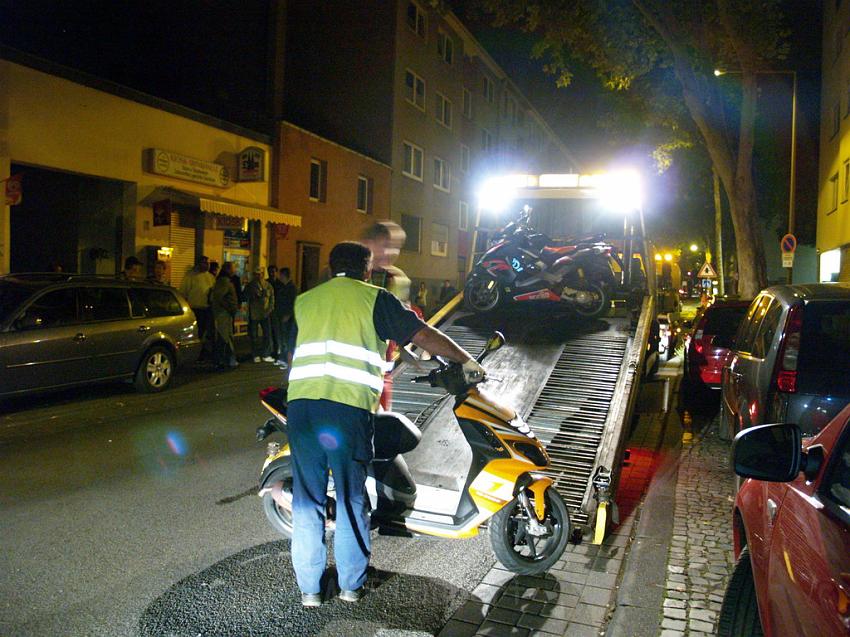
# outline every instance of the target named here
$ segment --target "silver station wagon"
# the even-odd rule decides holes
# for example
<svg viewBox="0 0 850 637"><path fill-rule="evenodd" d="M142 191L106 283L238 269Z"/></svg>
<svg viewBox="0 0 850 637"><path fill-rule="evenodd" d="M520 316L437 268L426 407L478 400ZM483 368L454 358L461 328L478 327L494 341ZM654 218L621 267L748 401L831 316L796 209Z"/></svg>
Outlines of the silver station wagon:
<svg viewBox="0 0 850 637"><path fill-rule="evenodd" d="M196 319L187 302L172 288L158 284L123 280L113 277L35 273L0 276L0 398L37 391L50 390L101 381L123 379L132 381L138 390L145 392L161 392L170 385L177 367L198 359L201 348Z"/></svg>

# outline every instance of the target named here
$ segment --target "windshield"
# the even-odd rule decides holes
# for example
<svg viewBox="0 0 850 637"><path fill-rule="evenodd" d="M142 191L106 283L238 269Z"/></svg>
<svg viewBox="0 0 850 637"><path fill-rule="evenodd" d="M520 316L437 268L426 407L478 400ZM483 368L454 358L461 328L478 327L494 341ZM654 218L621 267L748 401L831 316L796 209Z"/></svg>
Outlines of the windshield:
<svg viewBox="0 0 850 637"><path fill-rule="evenodd" d="M803 315L803 327L797 368L798 372L798 388L801 393L849 395L850 391L847 379L850 374L850 301L813 301L806 304Z"/></svg>
<svg viewBox="0 0 850 637"><path fill-rule="evenodd" d="M10 314L16 309L28 298L29 298L38 287L17 282L7 281L0 281L0 322L4 322L8 319Z"/></svg>
<svg viewBox="0 0 850 637"><path fill-rule="evenodd" d="M723 307L709 308L705 314L705 322L703 328L704 335L716 335L724 339L731 339L735 334L742 318L746 313L748 308L745 305L740 307Z"/></svg>

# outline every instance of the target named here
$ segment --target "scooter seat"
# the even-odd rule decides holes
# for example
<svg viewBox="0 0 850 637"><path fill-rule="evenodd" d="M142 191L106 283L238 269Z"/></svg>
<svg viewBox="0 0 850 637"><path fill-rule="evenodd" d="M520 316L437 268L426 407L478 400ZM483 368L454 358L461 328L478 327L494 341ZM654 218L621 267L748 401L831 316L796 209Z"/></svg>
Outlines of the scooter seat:
<svg viewBox="0 0 850 637"><path fill-rule="evenodd" d="M389 460L399 454L410 452L419 444L422 435L420 430L403 414L391 412L384 412L375 415L374 420L375 436L374 434L375 460Z"/></svg>

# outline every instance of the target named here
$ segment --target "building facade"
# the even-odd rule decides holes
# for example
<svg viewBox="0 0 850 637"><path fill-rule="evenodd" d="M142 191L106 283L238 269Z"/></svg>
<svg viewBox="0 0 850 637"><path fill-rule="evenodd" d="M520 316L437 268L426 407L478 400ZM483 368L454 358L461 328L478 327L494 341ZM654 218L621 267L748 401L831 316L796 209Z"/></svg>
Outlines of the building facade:
<svg viewBox="0 0 850 637"><path fill-rule="evenodd" d="M157 257L168 261L170 283L176 287L201 254L213 260L235 260L242 269L268 262L274 224L299 225L300 218L270 207L270 140L264 136L223 124L199 113L90 78L99 88L21 63L0 59L0 179L20 187L20 199L6 198L0 212L0 272L41 271L60 265L63 271L104 274L119 272L126 256L138 256L150 270Z"/></svg>
<svg viewBox="0 0 850 637"><path fill-rule="evenodd" d="M444 278L459 286L468 265L477 190L489 175L517 172L575 172L578 164L536 110L454 14L439 3L398 0L394 2L322 3L294 0L287 5L286 64L284 75L284 112L296 124L367 154L392 167L389 217L404 228L408 237L398 263L415 282L424 281L434 290Z"/></svg>
<svg viewBox="0 0 850 637"><path fill-rule="evenodd" d="M822 77L818 211L816 243L819 261L819 280L824 281L850 281L850 116L850 42L846 26L850 20L850 3L844 2L823 2Z"/></svg>

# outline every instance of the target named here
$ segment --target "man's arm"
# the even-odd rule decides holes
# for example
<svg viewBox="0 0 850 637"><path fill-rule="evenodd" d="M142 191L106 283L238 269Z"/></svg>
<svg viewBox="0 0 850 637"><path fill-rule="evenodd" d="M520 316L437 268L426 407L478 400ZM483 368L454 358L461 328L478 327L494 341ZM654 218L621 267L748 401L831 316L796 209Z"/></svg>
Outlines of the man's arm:
<svg viewBox="0 0 850 637"><path fill-rule="evenodd" d="M411 339L414 344L430 353L434 355L445 357L454 362L461 363L465 363L472 357L452 339L432 326L427 325L415 333Z"/></svg>

